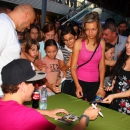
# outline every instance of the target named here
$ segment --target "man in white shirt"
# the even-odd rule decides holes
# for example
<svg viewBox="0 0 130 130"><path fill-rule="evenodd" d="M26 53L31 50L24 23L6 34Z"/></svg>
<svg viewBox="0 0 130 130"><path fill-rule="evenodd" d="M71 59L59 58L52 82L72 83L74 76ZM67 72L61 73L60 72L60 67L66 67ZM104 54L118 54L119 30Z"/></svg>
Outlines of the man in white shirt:
<svg viewBox="0 0 130 130"><path fill-rule="evenodd" d="M3 67L4 66L10 62L15 59L20 58L20 46L18 42L17 34L16 30L20 32L23 32L25 28L29 28L31 23L33 23L33 22L35 18L35 13L33 8L28 4L21 4L23 5L16 6L14 9L14 10L7 14L3 13L0 14L0 74ZM3 94L0 87L0 92L0 96L3 96ZM0 75L0 86L1 86L2 83L1 78L1 73Z"/></svg>

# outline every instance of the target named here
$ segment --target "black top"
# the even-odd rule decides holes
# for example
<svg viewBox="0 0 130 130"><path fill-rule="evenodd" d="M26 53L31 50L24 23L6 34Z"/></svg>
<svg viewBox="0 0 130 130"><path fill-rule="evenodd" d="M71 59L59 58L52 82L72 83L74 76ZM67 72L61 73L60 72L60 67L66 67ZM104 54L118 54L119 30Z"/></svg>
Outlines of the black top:
<svg viewBox="0 0 130 130"><path fill-rule="evenodd" d="M126 71L122 69L121 69L117 75L116 78L117 76L113 91L113 93L118 93L126 91L130 89L130 71ZM110 108L111 108L120 112L123 113L130 115L130 97L125 97L127 98L120 98L114 99L111 105L110 104Z"/></svg>
<svg viewBox="0 0 130 130"><path fill-rule="evenodd" d="M111 76L110 75L110 71L111 73L110 66L106 66L106 68L105 77Z"/></svg>

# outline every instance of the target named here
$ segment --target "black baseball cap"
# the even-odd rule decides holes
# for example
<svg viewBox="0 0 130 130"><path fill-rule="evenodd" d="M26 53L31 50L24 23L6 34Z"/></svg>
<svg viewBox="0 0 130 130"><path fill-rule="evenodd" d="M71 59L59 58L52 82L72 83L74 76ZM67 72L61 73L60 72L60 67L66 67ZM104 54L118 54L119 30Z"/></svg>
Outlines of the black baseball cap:
<svg viewBox="0 0 130 130"><path fill-rule="evenodd" d="M9 63L2 68L2 72L1 73L2 77L2 81L4 85L11 85L18 84L22 82L31 81L36 81L42 79L46 76L46 74L40 71L35 71L35 69L33 63L26 59L18 59L14 60Z"/></svg>

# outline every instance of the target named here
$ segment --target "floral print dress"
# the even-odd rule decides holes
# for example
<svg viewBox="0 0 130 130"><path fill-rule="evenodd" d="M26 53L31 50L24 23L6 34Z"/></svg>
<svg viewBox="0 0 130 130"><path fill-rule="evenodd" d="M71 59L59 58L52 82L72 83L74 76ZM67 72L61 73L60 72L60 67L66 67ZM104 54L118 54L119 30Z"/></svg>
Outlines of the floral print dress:
<svg viewBox="0 0 130 130"><path fill-rule="evenodd" d="M118 93L126 91L130 89L130 71L126 71L122 69L121 69L119 73L116 77L116 82L114 86L113 93ZM111 109L118 111L122 113L130 115L130 97L125 97L127 98L120 98L114 99L110 106Z"/></svg>

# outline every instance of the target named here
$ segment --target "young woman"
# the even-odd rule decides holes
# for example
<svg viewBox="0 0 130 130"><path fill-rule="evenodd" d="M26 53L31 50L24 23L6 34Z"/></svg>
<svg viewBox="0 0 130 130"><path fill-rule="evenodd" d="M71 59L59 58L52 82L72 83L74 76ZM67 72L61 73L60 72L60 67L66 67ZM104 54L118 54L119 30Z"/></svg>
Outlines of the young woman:
<svg viewBox="0 0 130 130"><path fill-rule="evenodd" d="M57 44L56 44L55 40L51 39L47 40L45 43L45 47L44 47L46 54L47 55L43 58L42 59L43 62L46 63L46 69L45 67L43 71L47 74L46 79L48 80L44 83L47 85L48 96L55 95L53 94L61 92L61 89L62 88L58 87L60 83L60 79L59 78L60 74L60 70L58 62L59 61L55 58L58 50Z"/></svg>
<svg viewBox="0 0 130 130"><path fill-rule="evenodd" d="M75 42L73 50L71 65L71 70L72 76L74 80L76 89L76 94L78 98L87 98L88 101L93 101L96 95L96 93L101 96L102 96L102 99L105 95L105 92L103 88L104 84L105 65L104 60L105 44L103 40L101 40L101 23L99 17L93 13L89 13L83 18L82 23L83 35L83 39L79 39ZM82 67L77 68L77 63L79 67L80 65L84 64ZM85 64L86 61L89 61L89 62ZM95 51L95 53L93 56L94 51ZM92 58L91 60L90 60L91 56ZM100 78L100 82L99 80Z"/></svg>
<svg viewBox="0 0 130 130"><path fill-rule="evenodd" d="M105 50L105 60L107 60L111 61L113 59L114 55L115 48L112 44L108 43L106 43ZM106 65L106 68L105 77L110 76L111 66Z"/></svg>
<svg viewBox="0 0 130 130"><path fill-rule="evenodd" d="M129 35L126 43L126 47L124 51L122 53L117 61L117 62L112 70L112 74L111 78L113 79L112 86L107 89L109 91L113 90L112 91L112 92L114 94L110 95L103 100L104 103L111 103L110 106L111 109L118 111L122 113L125 113L130 115L130 97L129 99L130 93L129 94L130 84L130 35Z"/></svg>
<svg viewBox="0 0 130 130"><path fill-rule="evenodd" d="M61 41L60 43L61 47L58 51L56 58L58 59L59 65L61 70L66 72L66 80L63 82L62 87L62 92L66 93L67 94L74 95L73 92L72 88L73 84L71 73L70 71L71 57L72 52L75 40L77 38L76 33L73 28L72 26L67 26L62 30L61 35Z"/></svg>

